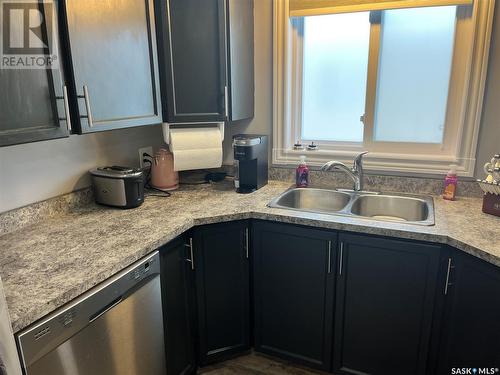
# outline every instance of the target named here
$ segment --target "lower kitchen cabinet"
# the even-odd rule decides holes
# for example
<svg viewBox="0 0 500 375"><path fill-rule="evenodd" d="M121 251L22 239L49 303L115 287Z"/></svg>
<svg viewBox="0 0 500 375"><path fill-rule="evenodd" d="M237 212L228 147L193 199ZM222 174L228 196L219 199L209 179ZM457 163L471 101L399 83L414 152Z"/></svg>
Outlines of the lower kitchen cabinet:
<svg viewBox="0 0 500 375"><path fill-rule="evenodd" d="M196 368L192 300L193 291L192 276L188 262L189 250L185 244L185 240L182 236L160 249L161 259L161 277L164 321L166 353L167 375L180 375L195 374Z"/></svg>
<svg viewBox="0 0 500 375"><path fill-rule="evenodd" d="M289 225L266 222L255 222L253 226L254 274L254 324L255 350L287 359L326 371L331 367L332 336L334 289L334 265L336 254L336 234L332 232Z"/></svg>
<svg viewBox="0 0 500 375"><path fill-rule="evenodd" d="M248 221L209 225L197 228L193 232L193 263L196 282L196 294L198 318L199 354L199 361L201 365L230 357L250 349L250 329L249 252L249 236Z"/></svg>
<svg viewBox="0 0 500 375"><path fill-rule="evenodd" d="M202 226L194 229L190 240L177 239L161 249L163 302L165 322L168 375L194 374L197 364L203 365L223 360L248 351L252 345L259 352L339 375L414 375L463 373L452 368L485 369L481 373L492 374L500 365L500 268L457 250L427 243L359 234L351 234L281 223L256 220L252 222L249 239L249 222L243 221Z"/></svg>
<svg viewBox="0 0 500 375"><path fill-rule="evenodd" d="M451 374L453 368L468 368L485 369L483 374L496 374L495 369L500 368L500 268L459 251L451 251L449 259L449 283L446 291L445 304L442 328L442 338L439 349L437 374Z"/></svg>
<svg viewBox="0 0 500 375"><path fill-rule="evenodd" d="M399 375L426 374L426 368L439 266L440 246L359 235L340 234L339 238L340 242L336 296L333 361L333 373L338 374L370 374Z"/></svg>

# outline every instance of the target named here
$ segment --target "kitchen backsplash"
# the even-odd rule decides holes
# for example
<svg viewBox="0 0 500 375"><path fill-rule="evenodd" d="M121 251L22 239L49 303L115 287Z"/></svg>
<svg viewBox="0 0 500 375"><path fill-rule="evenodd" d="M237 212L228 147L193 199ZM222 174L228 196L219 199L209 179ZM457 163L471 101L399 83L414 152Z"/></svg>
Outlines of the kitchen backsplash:
<svg viewBox="0 0 500 375"><path fill-rule="evenodd" d="M13 231L36 223L47 218L70 212L76 208L89 204L94 201L93 196L92 188L86 188L43 201L35 203L16 209L0 213L0 236Z"/></svg>
<svg viewBox="0 0 500 375"><path fill-rule="evenodd" d="M394 176L372 175L365 174L364 179L364 186L365 190L388 192L399 192L411 194L418 194L441 195L443 188L443 182L442 178L433 179L427 178ZM325 172L317 170L310 170L310 177L311 185L315 186L345 188L352 189L353 183L349 176L342 172ZM269 179L294 183L295 179L295 168L289 168L271 167L269 170ZM476 181L459 181L458 186L458 196L475 197L482 197L483 193Z"/></svg>

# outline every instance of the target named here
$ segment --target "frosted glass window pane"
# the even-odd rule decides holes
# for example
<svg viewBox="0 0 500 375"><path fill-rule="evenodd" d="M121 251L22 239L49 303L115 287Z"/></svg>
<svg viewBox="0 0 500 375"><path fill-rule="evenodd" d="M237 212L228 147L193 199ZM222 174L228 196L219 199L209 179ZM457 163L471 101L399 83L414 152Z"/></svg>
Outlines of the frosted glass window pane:
<svg viewBox="0 0 500 375"><path fill-rule="evenodd" d="M441 143L443 139L455 30L456 6L421 8L400 10L384 11L382 16L377 95L375 114L375 141L430 143Z"/></svg>
<svg viewBox="0 0 500 375"><path fill-rule="evenodd" d="M368 11L359 13L304 17L303 57L302 120L302 139L346 141L363 142L363 127L359 117L365 112L365 104L369 43L370 27Z"/></svg>

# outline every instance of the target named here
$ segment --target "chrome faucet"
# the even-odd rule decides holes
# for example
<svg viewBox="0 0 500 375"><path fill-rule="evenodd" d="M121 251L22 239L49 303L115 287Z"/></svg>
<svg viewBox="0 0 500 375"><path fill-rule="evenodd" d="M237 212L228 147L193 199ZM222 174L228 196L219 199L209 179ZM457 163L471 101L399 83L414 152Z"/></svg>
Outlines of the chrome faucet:
<svg viewBox="0 0 500 375"><path fill-rule="evenodd" d="M363 191L363 156L369 152L365 151L356 156L354 160L353 166L354 167L350 168L343 163L338 161L330 161L324 164L321 168L322 171L326 171L334 169L338 169L343 171L349 175L353 179L354 183L353 191Z"/></svg>

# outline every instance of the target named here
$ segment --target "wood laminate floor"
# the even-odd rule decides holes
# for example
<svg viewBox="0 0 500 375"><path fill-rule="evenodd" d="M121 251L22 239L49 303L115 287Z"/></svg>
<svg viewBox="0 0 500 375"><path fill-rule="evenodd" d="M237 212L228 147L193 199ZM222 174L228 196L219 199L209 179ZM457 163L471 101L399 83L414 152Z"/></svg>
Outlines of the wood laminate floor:
<svg viewBox="0 0 500 375"><path fill-rule="evenodd" d="M287 374L294 375L313 375L324 374L324 373L303 368L281 360L271 359L269 357L254 353L240 357L210 366L202 368L198 371L198 374L209 375L262 375L266 374L273 375L283 375Z"/></svg>

